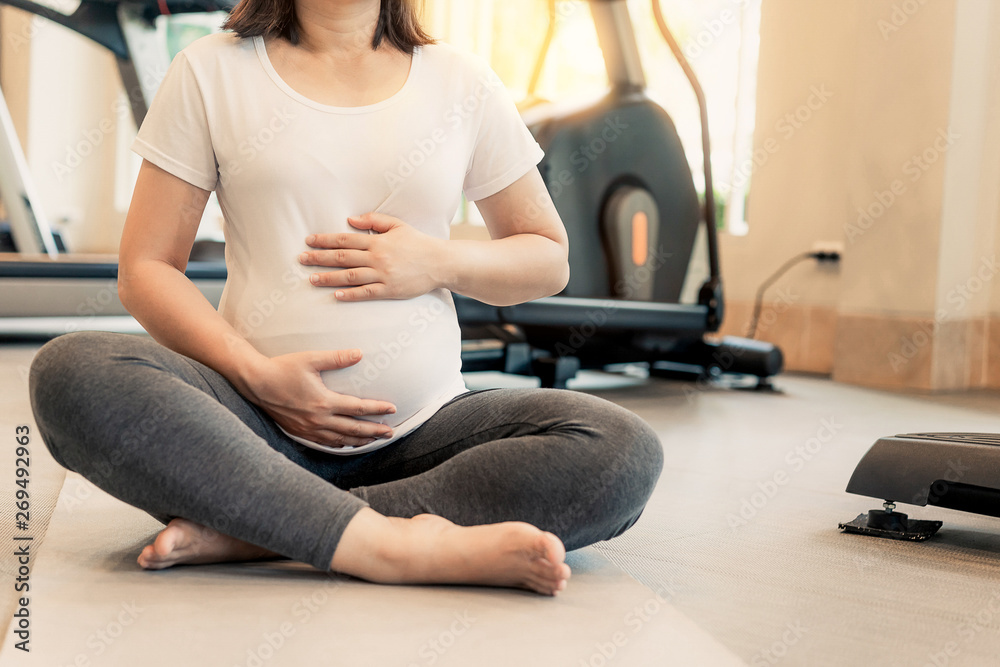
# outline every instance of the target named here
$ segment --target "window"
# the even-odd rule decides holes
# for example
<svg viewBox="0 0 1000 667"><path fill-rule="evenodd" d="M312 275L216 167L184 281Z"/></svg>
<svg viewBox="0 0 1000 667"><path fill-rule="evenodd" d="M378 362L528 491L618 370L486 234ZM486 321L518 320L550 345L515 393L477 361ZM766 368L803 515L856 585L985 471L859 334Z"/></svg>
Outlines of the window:
<svg viewBox="0 0 1000 667"><path fill-rule="evenodd" d="M715 192L722 228L734 234L746 234L745 204L749 187L749 169L754 122L757 57L759 41L760 0L662 0L664 16L701 82L708 102ZM524 98L547 25L548 3L544 0L514 0L469 2L465 0L433 0L428 3L428 27L436 36L490 58L494 68L517 98ZM559 0L556 4L557 29L536 94L543 99L592 98L602 93L607 85L604 63L587 1ZM694 94L656 27L650 0L628 0L648 84L648 95L666 109L677 125L699 191L704 195L701 135L699 112Z"/></svg>

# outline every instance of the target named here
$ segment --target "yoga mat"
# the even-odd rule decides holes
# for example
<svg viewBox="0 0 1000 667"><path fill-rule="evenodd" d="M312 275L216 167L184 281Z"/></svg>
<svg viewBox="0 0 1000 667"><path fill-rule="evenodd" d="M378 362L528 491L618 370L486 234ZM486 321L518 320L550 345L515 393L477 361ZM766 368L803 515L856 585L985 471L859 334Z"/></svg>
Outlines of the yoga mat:
<svg viewBox="0 0 1000 667"><path fill-rule="evenodd" d="M600 667L607 665L739 665L743 663L669 603L675 592L667 580L657 589L640 585L591 548L570 553L568 561L575 572L567 589L554 599L514 590L459 586L384 586L320 572L308 566L288 561L179 567L157 572L141 571L134 559L162 526L151 517L108 496L75 473L69 474L31 574L31 654L16 649L8 627L0 658L0 667L34 664L55 667L194 665L260 667L280 665L423 666L557 665Z"/></svg>

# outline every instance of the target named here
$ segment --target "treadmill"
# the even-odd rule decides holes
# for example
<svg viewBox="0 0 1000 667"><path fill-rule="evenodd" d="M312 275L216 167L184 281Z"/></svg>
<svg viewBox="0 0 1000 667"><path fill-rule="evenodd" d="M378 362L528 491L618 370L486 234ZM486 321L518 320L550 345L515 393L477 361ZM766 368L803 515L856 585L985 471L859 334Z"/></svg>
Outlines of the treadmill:
<svg viewBox="0 0 1000 667"><path fill-rule="evenodd" d="M122 306L117 295L117 260L115 256L66 253L59 237L53 233L34 185L5 100L0 90L0 194L10 225L8 243L18 251L0 253L0 336L19 338L47 338L83 328L138 333L144 331ZM142 123L160 81L148 72L166 73L169 55L157 46L155 21L159 16L194 13L229 12L237 0L82 0L71 15L28 0L0 0L4 4L41 16L89 38L113 52L136 126ZM223 256L208 242L198 242L185 272L213 304L218 304L227 277Z"/></svg>
<svg viewBox="0 0 1000 667"><path fill-rule="evenodd" d="M783 368L781 351L769 343L729 337L709 342L705 337L721 326L724 307L717 248L714 200L711 196L701 206L677 131L666 112L644 95L645 81L626 0L589 0L607 67L612 90L599 103L568 111L530 110L524 119L547 154L539 168L571 238L571 280L561 295L500 308L455 294L455 301L463 336L463 371L491 370L539 377L543 387L565 387L581 368L600 369L619 364L646 365L651 375L692 379L728 373L756 377L760 388ZM30 185L31 179L5 104L0 96L0 196L7 207L18 255L0 253L0 335L48 337L82 327L141 332L117 300L117 263L111 258L71 258L61 254ZM159 57L149 47L158 15L231 10L236 0L86 0L69 16L27 0L0 0L5 4L43 16L90 38L114 52L136 123L140 125L157 86L136 76L136 58ZM226 270L219 244L195 248L185 273L216 306L225 283ZM657 11L661 28L697 94L702 114L706 191L712 192L705 102L699 84ZM619 132L581 172L574 164L574 151L601 136L610 126ZM682 292L691 292L692 257L703 246L709 274L697 288L695 302L681 303Z"/></svg>

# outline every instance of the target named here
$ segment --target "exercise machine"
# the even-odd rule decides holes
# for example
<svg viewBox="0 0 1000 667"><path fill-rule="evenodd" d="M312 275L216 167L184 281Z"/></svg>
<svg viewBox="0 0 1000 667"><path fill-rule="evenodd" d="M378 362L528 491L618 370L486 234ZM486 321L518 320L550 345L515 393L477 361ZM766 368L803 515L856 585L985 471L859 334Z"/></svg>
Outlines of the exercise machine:
<svg viewBox="0 0 1000 667"><path fill-rule="evenodd" d="M10 224L8 243L18 252L0 254L0 334L11 336L52 336L82 328L140 332L140 328L121 306L116 293L117 262L114 256L89 256L68 254L57 234L53 232L37 194L6 103L0 91L0 195ZM0 0L0 4L12 6L62 25L96 42L113 53L135 124L140 125L169 62L169 55L156 38L156 18L167 15L229 11L236 0L82 0L70 15L28 0ZM227 274L222 258L195 254L185 273L215 305L219 301Z"/></svg>
<svg viewBox="0 0 1000 667"><path fill-rule="evenodd" d="M700 107L706 196L701 204L679 136L669 115L645 94L646 82L626 0L589 0L605 62L611 90L598 102L569 110L533 103L524 113L526 123L546 154L539 168L570 237L570 282L559 296L498 308L456 296L460 321L468 338L490 332L504 347L483 350L477 358L467 360L466 369L493 369L539 376L544 386L562 386L582 368L604 368L616 364L645 364L653 375L689 378L724 373L758 377L758 386L767 387L767 378L782 371L782 352L771 344L734 337L709 342L704 335L718 331L725 311L719 263L706 102L701 86L667 26L656 0L653 6L659 28L695 92ZM550 26L528 92L532 98L553 31L554 0L550 0ZM699 277L691 265L697 247L705 247L708 276ZM682 294L692 291L687 283L698 280L695 303L682 303Z"/></svg>
<svg viewBox="0 0 1000 667"><path fill-rule="evenodd" d="M838 526L844 531L893 539L921 541L931 537L942 525L941 521L913 520L907 514L896 511L896 503L924 506L931 505L1000 518L1000 435L984 433L914 433L881 438L869 450L858 464L846 488L849 493L884 499L883 509L874 509Z"/></svg>

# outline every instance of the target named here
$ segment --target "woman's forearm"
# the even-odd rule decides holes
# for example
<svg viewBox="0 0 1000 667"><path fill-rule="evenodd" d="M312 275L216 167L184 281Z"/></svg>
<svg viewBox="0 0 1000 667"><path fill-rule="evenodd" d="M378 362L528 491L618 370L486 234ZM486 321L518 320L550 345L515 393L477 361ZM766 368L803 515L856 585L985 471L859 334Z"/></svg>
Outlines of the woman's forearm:
<svg viewBox="0 0 1000 667"><path fill-rule="evenodd" d="M456 240L445 242L444 259L442 270L444 287L454 292L497 306L511 305L555 294L564 288L569 278L569 268L565 246L539 234L524 233L488 241Z"/></svg>
<svg viewBox="0 0 1000 667"><path fill-rule="evenodd" d="M118 285L119 297L125 307L156 341L173 350L208 366L223 375L243 394L249 396L250 392L246 380L253 372L255 365L266 359L221 316L192 282L178 269L167 262L145 258L120 267Z"/></svg>

